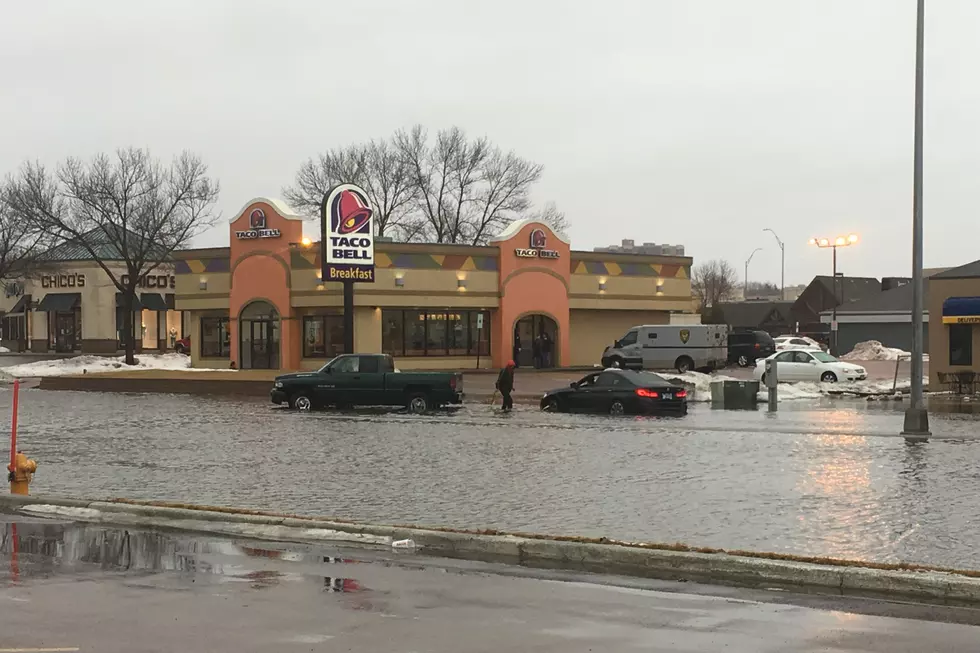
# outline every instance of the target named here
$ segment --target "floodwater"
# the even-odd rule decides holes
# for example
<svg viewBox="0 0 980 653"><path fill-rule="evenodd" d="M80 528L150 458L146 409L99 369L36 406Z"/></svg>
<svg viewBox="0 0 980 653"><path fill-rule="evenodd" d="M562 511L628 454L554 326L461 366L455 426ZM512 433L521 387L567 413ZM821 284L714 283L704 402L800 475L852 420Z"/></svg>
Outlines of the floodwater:
<svg viewBox="0 0 980 653"><path fill-rule="evenodd" d="M302 414L275 408L259 400L162 395L81 393L28 390L21 394L21 448L41 464L31 492L96 498L123 497L246 507L377 522L530 531L889 561L904 561L980 568L980 518L980 423L971 412L932 412L933 440L913 445L897 436L902 426L902 404L833 399L784 403L778 412L713 410L709 405L692 405L688 417L652 419L551 415L524 406L509 416L479 405L425 417L375 412ZM0 391L0 416L9 404L9 391Z"/></svg>

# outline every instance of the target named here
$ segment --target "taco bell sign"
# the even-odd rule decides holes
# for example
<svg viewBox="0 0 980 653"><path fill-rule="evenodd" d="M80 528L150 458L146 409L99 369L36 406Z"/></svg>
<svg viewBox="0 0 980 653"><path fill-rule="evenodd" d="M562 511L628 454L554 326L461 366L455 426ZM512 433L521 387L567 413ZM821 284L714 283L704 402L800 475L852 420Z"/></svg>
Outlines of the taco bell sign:
<svg viewBox="0 0 980 653"><path fill-rule="evenodd" d="M323 260L323 281L375 282L373 222L373 212L366 192L354 184L341 184L328 191L321 207L325 233L322 234Z"/></svg>

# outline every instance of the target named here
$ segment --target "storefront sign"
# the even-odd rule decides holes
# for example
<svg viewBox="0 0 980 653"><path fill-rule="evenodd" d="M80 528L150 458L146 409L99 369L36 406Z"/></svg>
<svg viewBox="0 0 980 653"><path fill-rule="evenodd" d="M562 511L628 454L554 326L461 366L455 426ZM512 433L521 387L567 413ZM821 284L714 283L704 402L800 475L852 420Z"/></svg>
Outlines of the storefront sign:
<svg viewBox="0 0 980 653"><path fill-rule="evenodd" d="M142 289L152 288L161 289L175 289L175 276L163 274L150 274L141 276L137 282L136 287ZM123 286L127 286L130 280L130 275L122 275L121 282Z"/></svg>
<svg viewBox="0 0 980 653"><path fill-rule="evenodd" d="M325 198L322 207L325 233L321 235L325 244L325 264L323 274L323 281L375 282L373 214L367 195L361 188L352 184L341 184L331 189Z"/></svg>
<svg viewBox="0 0 980 653"><path fill-rule="evenodd" d="M943 316L943 324L980 324L980 316Z"/></svg>
<svg viewBox="0 0 980 653"><path fill-rule="evenodd" d="M236 238L243 240L263 238L279 238L281 235L279 229L271 229L267 228L267 222L265 212L260 208L254 208L249 216L249 230L235 231Z"/></svg>
<svg viewBox="0 0 980 653"><path fill-rule="evenodd" d="M531 232L529 240L529 248L519 248L515 249L516 256L520 258L536 258L555 259L559 258L559 251L547 249L547 237L543 229L536 229Z"/></svg>
<svg viewBox="0 0 980 653"><path fill-rule="evenodd" d="M41 287L46 289L53 288L73 288L85 286L85 275L82 273L61 273L49 275L45 274L40 276Z"/></svg>

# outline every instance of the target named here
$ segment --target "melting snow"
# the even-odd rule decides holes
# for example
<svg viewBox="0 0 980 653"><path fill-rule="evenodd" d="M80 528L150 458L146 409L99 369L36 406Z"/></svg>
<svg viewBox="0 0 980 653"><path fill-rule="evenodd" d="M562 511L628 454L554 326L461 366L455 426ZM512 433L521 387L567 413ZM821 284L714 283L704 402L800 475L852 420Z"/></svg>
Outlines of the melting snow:
<svg viewBox="0 0 980 653"><path fill-rule="evenodd" d="M124 363L125 357L112 357L85 355L63 359L47 360L0 368L0 372L7 376L23 378L28 377L43 377L102 373L131 370L165 370L196 371L216 371L190 367L190 357L174 353L166 354L137 354L137 365L128 366Z"/></svg>

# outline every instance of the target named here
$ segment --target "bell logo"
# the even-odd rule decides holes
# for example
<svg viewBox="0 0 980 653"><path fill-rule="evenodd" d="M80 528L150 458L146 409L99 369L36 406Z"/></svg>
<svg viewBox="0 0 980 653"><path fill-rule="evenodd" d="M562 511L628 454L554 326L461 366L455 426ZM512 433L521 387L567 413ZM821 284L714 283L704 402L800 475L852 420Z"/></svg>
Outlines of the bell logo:
<svg viewBox="0 0 980 653"><path fill-rule="evenodd" d="M530 232L529 245L531 249L544 249L547 245L547 238L545 232L541 229L536 229Z"/></svg>
<svg viewBox="0 0 980 653"><path fill-rule="evenodd" d="M267 224L265 212L260 208L256 208L249 214L249 227L254 230L265 229Z"/></svg>
<svg viewBox="0 0 980 653"><path fill-rule="evenodd" d="M372 214L366 198L359 189L347 189L341 191L333 201L331 208L331 218L334 234L347 235L370 230L369 222Z"/></svg>
<svg viewBox="0 0 980 653"><path fill-rule="evenodd" d="M683 344L687 344L689 340L690 336L690 329L681 329L679 332L680 339Z"/></svg>

